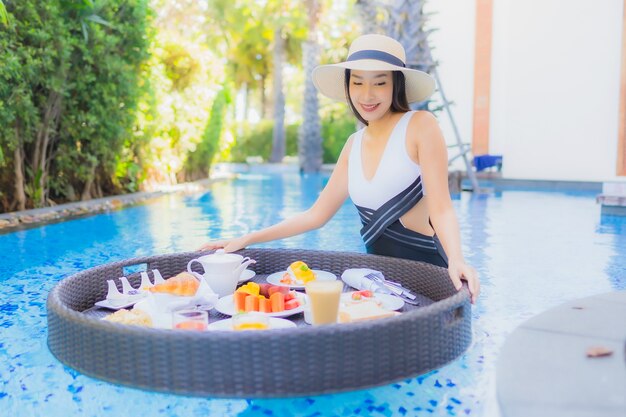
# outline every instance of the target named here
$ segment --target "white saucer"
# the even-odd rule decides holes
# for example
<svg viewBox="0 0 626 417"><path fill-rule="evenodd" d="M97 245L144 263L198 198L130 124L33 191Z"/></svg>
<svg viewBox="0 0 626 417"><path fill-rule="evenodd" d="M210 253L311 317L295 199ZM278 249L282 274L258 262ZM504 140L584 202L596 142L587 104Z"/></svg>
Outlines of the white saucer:
<svg viewBox="0 0 626 417"><path fill-rule="evenodd" d="M140 296L133 296L128 298L117 300L112 300L106 299L96 302L95 306L101 307L113 310L119 310L125 308L130 307L134 305L143 299L144 299L147 294L143 294Z"/></svg>
<svg viewBox="0 0 626 417"><path fill-rule="evenodd" d="M289 320L271 317L269 319L269 330L275 329L294 328L297 327L295 323ZM234 331L232 328L232 319L224 319L209 324L207 330L219 330Z"/></svg>
<svg viewBox="0 0 626 417"><path fill-rule="evenodd" d="M171 312L158 312L150 301L152 301L148 299L143 299L136 303L134 308L142 311L148 314L152 320L152 327L156 328L165 329L172 329L172 317Z"/></svg>
<svg viewBox="0 0 626 417"><path fill-rule="evenodd" d="M240 275L238 282L239 284L242 283L246 282L253 278L256 274L256 272L252 270L246 269L244 269Z"/></svg>

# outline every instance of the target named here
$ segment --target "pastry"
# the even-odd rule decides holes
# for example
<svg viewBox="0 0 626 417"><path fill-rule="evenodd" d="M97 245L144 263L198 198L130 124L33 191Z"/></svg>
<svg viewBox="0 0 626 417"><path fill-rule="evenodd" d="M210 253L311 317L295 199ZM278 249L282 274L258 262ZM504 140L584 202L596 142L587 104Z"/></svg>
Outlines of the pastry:
<svg viewBox="0 0 626 417"><path fill-rule="evenodd" d="M152 327L152 321L149 315L145 312L141 310L136 309L130 310L125 309L121 309L107 316L102 320L118 323L132 325L138 325Z"/></svg>
<svg viewBox="0 0 626 417"><path fill-rule="evenodd" d="M371 300L363 301L357 303L349 304L341 306L339 313L339 322L344 323L391 317L400 313L398 313L381 308L375 301Z"/></svg>
<svg viewBox="0 0 626 417"><path fill-rule="evenodd" d="M166 280L162 283L154 286L148 289L150 292L157 293L166 293L181 296L194 296L200 284L197 278L193 275L187 272L182 272L177 275Z"/></svg>

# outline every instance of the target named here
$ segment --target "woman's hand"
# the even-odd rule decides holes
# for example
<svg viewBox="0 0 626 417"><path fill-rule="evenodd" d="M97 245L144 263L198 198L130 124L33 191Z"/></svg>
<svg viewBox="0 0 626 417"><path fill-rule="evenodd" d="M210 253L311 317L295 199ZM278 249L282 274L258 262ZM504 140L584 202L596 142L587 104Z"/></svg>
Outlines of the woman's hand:
<svg viewBox="0 0 626 417"><path fill-rule="evenodd" d="M223 249L227 252L234 252L244 248L248 245L246 241L245 236L243 237L233 239L216 241L206 243L199 248L198 251L202 251L219 249Z"/></svg>
<svg viewBox="0 0 626 417"><path fill-rule="evenodd" d="M462 289L462 280L465 280L468 284L469 289L471 296L471 302L475 303L480 291L480 285L478 275L475 269L463 262L453 263L455 262L450 262L448 268L449 275L453 283L457 290Z"/></svg>

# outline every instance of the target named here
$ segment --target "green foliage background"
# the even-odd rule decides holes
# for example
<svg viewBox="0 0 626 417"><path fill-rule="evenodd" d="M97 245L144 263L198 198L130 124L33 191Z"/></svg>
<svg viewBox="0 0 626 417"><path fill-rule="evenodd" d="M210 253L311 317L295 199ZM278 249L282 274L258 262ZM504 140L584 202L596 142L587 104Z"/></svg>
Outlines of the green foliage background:
<svg viewBox="0 0 626 417"><path fill-rule="evenodd" d="M246 157L260 155L267 161L271 152L273 122L271 112L272 45L276 24L283 28L287 51L287 155L296 155L303 81L300 44L307 36L307 19L297 0L268 0L260 3L241 0L179 0L4 0L0 21L0 211L31 208L128 192L154 189L161 185L208 177L214 160L245 161ZM354 131L354 118L343 109L323 101L321 112L325 163L334 163L347 137ZM331 54L343 49L356 28L348 15L339 22L340 13L330 13L324 21L328 45L323 50ZM253 123L235 116L236 96L245 91L246 107L254 110L260 121ZM343 57L323 55L322 62ZM323 0L329 8L334 2Z"/></svg>
<svg viewBox="0 0 626 417"><path fill-rule="evenodd" d="M273 121L266 120L254 125L241 125L241 132L233 146L224 157L231 162L246 162L247 156L260 156L264 161L268 161L271 154L273 126ZM331 113L322 119L323 157L323 163L332 163L336 162L347 139L356 129L355 118L346 112ZM299 123L286 125L286 156L297 156Z"/></svg>
<svg viewBox="0 0 626 417"><path fill-rule="evenodd" d="M87 2L53 1L44 2L34 1L5 2L10 23L0 34L0 126L0 142L5 155L22 154L26 196L31 206L41 206L52 200L74 200L80 193L87 198L117 191L129 172L116 170L118 159L126 145L132 142L138 100L148 85L140 79L142 66L149 56L151 10L146 0L130 0L122 2L109 2L103 7ZM4 158L0 170L2 207L11 209L16 204L10 193L15 177L15 159Z"/></svg>

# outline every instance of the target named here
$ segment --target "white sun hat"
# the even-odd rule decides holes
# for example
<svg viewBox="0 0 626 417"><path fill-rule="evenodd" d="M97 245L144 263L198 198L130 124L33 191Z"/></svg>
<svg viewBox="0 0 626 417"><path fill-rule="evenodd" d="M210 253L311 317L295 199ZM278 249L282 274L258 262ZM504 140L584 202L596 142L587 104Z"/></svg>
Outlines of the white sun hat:
<svg viewBox="0 0 626 417"><path fill-rule="evenodd" d="M405 77L406 95L409 103L422 101L428 98L435 90L435 81L431 76L422 71L406 68L406 55L403 46L397 41L387 36L376 34L367 34L356 38L350 46L347 60L341 63L317 66L312 73L313 82L317 89L324 95L335 100L346 101L345 86L345 69L375 71L402 71Z"/></svg>

